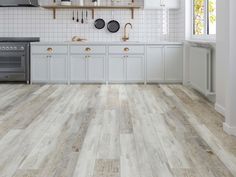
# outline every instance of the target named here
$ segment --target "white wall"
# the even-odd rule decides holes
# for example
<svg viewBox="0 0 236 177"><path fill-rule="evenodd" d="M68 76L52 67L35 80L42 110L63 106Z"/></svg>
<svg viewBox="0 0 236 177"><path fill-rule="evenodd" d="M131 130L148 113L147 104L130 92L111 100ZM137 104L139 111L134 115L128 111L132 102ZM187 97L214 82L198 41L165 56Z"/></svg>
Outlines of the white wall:
<svg viewBox="0 0 236 177"><path fill-rule="evenodd" d="M56 20L53 19L52 11L41 8L0 8L0 37L6 37L10 36L13 37L36 36L40 37L42 41L69 41L73 36L78 35L91 41L114 41L121 40L123 33L123 28L125 23L130 22L134 25L130 35L131 40L140 41L160 41L164 40L175 41L179 41L184 39L184 21L182 20L184 16L184 12L182 7L178 10L170 10L169 14L167 14L167 21L168 33L163 35L163 25L166 20L163 16L163 10L135 10L135 18L131 20L131 12L128 10L113 10L115 16L112 16L111 10L95 10L95 19L102 18L107 22L113 19L118 20L121 24L121 28L119 32L114 34L109 33L106 29L98 30L93 26L94 20L91 19L91 13L89 13L89 24L82 24L72 21L72 10L58 10ZM39 4L44 5L51 4L53 0L39 0ZM79 17L81 20L81 10L79 10ZM125 2L131 2L131 0L122 0ZM106 2L105 0L101 0L101 2ZM76 2L80 0L72 0Z"/></svg>
<svg viewBox="0 0 236 177"><path fill-rule="evenodd" d="M216 48L216 79L216 102L215 107L217 111L224 115L225 115L226 103L226 95L227 75L228 68L229 48L229 0L218 0L217 3L217 27Z"/></svg>
<svg viewBox="0 0 236 177"><path fill-rule="evenodd" d="M235 21L236 13L235 9L236 7L236 1L234 0L230 0L229 7L229 47L227 51L228 52L229 51L229 59L227 70L227 74L226 103L226 117L224 125L224 129L228 134L235 135L236 137L236 93L235 95L236 87L236 78L235 80L236 72L236 52L235 48L236 44L236 32L235 34L236 28L236 19Z"/></svg>

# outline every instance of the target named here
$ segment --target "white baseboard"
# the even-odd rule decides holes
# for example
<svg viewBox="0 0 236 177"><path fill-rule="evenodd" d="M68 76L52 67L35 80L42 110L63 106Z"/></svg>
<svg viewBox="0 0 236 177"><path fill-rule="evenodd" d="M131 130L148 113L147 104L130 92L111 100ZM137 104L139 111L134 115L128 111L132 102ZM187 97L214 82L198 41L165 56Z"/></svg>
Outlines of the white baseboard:
<svg viewBox="0 0 236 177"><path fill-rule="evenodd" d="M225 116L225 108L220 105L216 103L215 104L215 110L222 115Z"/></svg>
<svg viewBox="0 0 236 177"><path fill-rule="evenodd" d="M230 127L226 122L225 124L224 122L223 127L224 130L227 134L236 136L236 127Z"/></svg>

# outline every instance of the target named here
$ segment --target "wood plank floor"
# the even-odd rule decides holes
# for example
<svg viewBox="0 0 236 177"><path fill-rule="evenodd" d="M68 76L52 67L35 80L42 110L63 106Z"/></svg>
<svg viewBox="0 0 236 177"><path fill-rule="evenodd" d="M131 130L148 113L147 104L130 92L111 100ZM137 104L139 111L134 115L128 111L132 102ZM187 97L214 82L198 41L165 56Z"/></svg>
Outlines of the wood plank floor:
<svg viewBox="0 0 236 177"><path fill-rule="evenodd" d="M213 106L209 103L196 92L181 85L73 85L0 85L0 177L232 177L236 177L236 138L225 134L222 129L223 118L215 112Z"/></svg>

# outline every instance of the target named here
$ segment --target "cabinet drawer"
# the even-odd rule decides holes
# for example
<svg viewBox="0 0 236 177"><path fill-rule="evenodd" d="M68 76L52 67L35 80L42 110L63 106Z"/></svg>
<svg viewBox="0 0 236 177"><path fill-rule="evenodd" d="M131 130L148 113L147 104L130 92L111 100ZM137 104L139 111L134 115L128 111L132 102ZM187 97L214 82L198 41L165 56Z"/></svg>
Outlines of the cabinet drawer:
<svg viewBox="0 0 236 177"><path fill-rule="evenodd" d="M70 48L70 52L73 54L104 54L106 53L106 49L105 46L89 46L84 45L80 46L71 46Z"/></svg>
<svg viewBox="0 0 236 177"><path fill-rule="evenodd" d="M39 45L35 46L32 46L31 48L31 52L34 54L50 54L48 53L53 54L67 54L68 50L68 47L65 45Z"/></svg>
<svg viewBox="0 0 236 177"><path fill-rule="evenodd" d="M144 46L132 46L126 45L128 46L123 45L121 46L110 46L109 49L109 54L127 54L125 53L130 54L143 54L144 52Z"/></svg>

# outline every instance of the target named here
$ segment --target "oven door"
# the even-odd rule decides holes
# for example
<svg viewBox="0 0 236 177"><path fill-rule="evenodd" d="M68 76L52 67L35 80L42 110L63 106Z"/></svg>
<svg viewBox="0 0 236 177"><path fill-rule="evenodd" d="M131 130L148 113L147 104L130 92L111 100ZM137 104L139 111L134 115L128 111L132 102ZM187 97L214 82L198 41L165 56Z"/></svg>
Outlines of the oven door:
<svg viewBox="0 0 236 177"><path fill-rule="evenodd" d="M15 73L24 73L26 70L26 57L24 52L8 52L4 51L6 52L0 52L0 72Z"/></svg>

